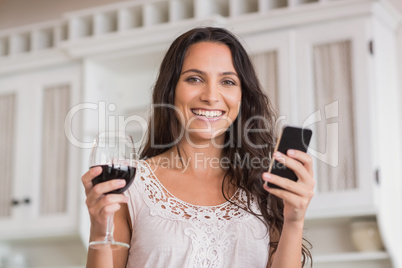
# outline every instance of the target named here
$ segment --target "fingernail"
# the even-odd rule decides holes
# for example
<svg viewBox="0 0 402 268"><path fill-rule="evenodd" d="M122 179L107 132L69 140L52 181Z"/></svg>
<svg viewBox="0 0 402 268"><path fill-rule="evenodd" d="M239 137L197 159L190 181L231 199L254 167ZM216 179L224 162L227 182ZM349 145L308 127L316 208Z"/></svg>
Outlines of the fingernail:
<svg viewBox="0 0 402 268"><path fill-rule="evenodd" d="M282 162L284 159L284 157L282 153L278 152L276 152L274 156L276 160Z"/></svg>
<svg viewBox="0 0 402 268"><path fill-rule="evenodd" d="M287 151L288 155L294 155L295 153L296 152L292 149L290 149Z"/></svg>
<svg viewBox="0 0 402 268"><path fill-rule="evenodd" d="M271 174L267 173L264 173L263 175L263 179L266 180L270 180L271 178Z"/></svg>
<svg viewBox="0 0 402 268"><path fill-rule="evenodd" d="M125 186L126 182L125 180L118 180L118 185L121 186Z"/></svg>

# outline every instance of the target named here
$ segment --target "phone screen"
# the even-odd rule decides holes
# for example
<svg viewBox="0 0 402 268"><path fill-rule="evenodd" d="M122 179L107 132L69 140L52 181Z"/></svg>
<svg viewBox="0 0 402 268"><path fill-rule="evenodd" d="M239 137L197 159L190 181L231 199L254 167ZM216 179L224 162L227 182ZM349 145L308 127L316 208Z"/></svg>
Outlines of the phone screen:
<svg viewBox="0 0 402 268"><path fill-rule="evenodd" d="M274 152L278 151L286 155L289 149L293 149L302 151L306 153L312 136L312 133L311 129L295 127L287 126L283 128L283 129L281 134L278 139ZM268 172L295 181L298 179L295 173L291 169L287 168L284 164L280 163L273 158L272 158ZM268 187L280 188L272 183L268 183Z"/></svg>

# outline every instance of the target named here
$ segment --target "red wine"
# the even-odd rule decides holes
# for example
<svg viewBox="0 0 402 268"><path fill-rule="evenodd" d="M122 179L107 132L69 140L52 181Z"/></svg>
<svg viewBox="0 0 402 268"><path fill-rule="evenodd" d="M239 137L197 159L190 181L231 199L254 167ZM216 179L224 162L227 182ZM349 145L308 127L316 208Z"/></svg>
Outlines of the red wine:
<svg viewBox="0 0 402 268"><path fill-rule="evenodd" d="M102 169L102 173L93 179L92 182L94 186L99 183L115 179L123 179L126 181L126 185L122 188L106 193L107 194L120 194L127 190L133 181L135 176L136 170L136 168L131 166L119 165L99 165Z"/></svg>

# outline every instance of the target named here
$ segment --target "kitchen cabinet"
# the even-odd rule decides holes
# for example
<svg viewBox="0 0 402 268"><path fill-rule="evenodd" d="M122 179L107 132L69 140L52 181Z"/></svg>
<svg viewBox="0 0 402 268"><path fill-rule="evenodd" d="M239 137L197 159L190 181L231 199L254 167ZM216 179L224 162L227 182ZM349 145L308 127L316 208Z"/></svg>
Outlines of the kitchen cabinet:
<svg viewBox="0 0 402 268"><path fill-rule="evenodd" d="M3 160L7 161L9 171L2 179L6 186L0 189L2 198L1 205L0 227L2 231L0 239L15 239L33 237L33 238L60 235L78 235L77 192L80 175L76 172L80 152L65 139L64 125L66 116L72 105L78 100L80 77L80 67L76 63L55 68L40 70L33 72L0 77L0 98L10 95L7 113L13 123L10 127L2 129L2 135L7 136L12 147L8 155L2 154ZM72 120L72 124L78 124Z"/></svg>

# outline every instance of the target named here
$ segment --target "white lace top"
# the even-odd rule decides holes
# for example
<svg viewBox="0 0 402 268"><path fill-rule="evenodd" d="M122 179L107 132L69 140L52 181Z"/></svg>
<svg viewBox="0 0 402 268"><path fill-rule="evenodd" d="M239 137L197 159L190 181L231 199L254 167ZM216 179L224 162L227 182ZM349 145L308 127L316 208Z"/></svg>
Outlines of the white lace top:
<svg viewBox="0 0 402 268"><path fill-rule="evenodd" d="M198 206L187 203L175 197L161 184L145 161L139 161L136 177L131 187L125 193L130 199L128 205L131 219L133 224L133 230L127 268L142 267L156 268L162 267L266 267L268 260L268 249L269 237L263 223L253 215L229 202L216 206ZM244 207L248 199L243 191L238 190L230 200ZM258 212L256 202L251 202L253 211Z"/></svg>

